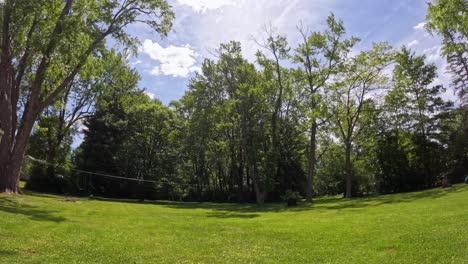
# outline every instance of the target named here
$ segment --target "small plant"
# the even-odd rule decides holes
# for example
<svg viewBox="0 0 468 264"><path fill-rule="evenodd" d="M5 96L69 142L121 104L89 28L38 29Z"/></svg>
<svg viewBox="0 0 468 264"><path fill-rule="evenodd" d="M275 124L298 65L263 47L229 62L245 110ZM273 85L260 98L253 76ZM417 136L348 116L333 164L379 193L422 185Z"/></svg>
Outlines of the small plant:
<svg viewBox="0 0 468 264"><path fill-rule="evenodd" d="M296 206L298 201L303 198L301 196L298 191L295 191L287 190L286 192L281 198L286 202L288 206Z"/></svg>

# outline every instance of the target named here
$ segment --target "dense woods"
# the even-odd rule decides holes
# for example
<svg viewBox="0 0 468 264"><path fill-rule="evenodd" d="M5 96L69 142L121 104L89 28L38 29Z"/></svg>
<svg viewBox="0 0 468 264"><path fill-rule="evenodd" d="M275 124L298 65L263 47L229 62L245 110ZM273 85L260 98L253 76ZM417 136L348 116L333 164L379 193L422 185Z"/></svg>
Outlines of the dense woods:
<svg viewBox="0 0 468 264"><path fill-rule="evenodd" d="M220 45L212 57L204 60L201 71L192 77L182 98L167 105L149 97L138 83L140 77L126 59L128 50L109 49L105 38L111 37L132 50L137 43L122 28L141 19L140 14L147 14L145 22L158 34L165 35L170 31L174 15L166 1L47 1L50 6L34 1L7 1L2 6L2 32L0 88L0 127L5 133L0 144L0 192L16 192L21 163L25 154L46 162L27 162L26 170L32 176L27 188L56 192L70 192L107 196L203 201L258 202L276 201L297 192L311 202L315 196L342 194L347 198L376 194L412 191L461 182L468 171L468 48L466 0L436 1L428 6L427 30L442 37L443 53L447 60L452 78L451 87L460 98L456 103L441 98L447 87L434 83L438 68L408 47L393 47L387 42L374 43L367 49L354 52L360 37L347 34L343 21L331 14L320 29L297 28L302 40L295 46L288 45L287 38L267 27L254 60L250 61L243 57L241 43L234 40ZM72 150L73 137L82 132L84 139L78 148ZM447 13L455 14L449 19L443 19ZM40 19L44 15L50 19Z"/></svg>

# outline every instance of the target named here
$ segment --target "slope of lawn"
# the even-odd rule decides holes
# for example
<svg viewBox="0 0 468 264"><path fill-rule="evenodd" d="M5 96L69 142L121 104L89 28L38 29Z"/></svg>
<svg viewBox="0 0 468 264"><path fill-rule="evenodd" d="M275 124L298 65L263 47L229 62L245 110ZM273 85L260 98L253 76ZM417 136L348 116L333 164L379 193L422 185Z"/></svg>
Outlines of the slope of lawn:
<svg viewBox="0 0 468 264"><path fill-rule="evenodd" d="M435 189L426 191L347 200L336 198L324 198L316 200L313 205L302 204L294 208L289 208L279 204L265 206L204 203L153 202L140 202L120 200L77 198L77 201L66 201L63 197L34 193L22 195L0 195L0 263L468 263L468 185L457 185L447 189Z"/></svg>

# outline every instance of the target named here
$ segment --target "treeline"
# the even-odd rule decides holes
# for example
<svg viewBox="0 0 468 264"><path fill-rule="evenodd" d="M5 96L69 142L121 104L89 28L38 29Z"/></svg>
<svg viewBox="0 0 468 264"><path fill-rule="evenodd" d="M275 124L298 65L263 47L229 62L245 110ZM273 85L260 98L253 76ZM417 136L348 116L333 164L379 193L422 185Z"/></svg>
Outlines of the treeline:
<svg viewBox="0 0 468 264"><path fill-rule="evenodd" d="M325 29L318 31L300 28L302 39L296 47L290 47L285 38L268 29L253 62L243 58L240 42L233 41L219 46L213 59L204 59L201 72L192 77L184 97L166 106L156 99L152 100L138 85L139 75L129 65L124 55L112 49L103 53L92 66L68 86L60 100L43 111L31 137L28 152L31 156L47 161L49 165L32 161L29 168L32 178L28 184L29 188L53 191L78 191L95 195L205 201L257 202L276 201L289 191L298 191L310 202L314 196L342 194L347 198L382 193L404 192L461 182L468 169L468 110L465 105L468 71L455 65L467 60L466 31L457 32L442 23L454 22L439 19L438 12L446 8L442 1L428 13L428 28L442 35L454 82L453 86L459 93L461 103L448 102L441 97L446 88L434 83L437 76L437 66L426 62L425 56L417 54L405 47L396 50L384 41L356 54L352 52L360 38L347 36L343 23L332 15L327 18ZM78 148L72 151L70 146L79 124L83 125L84 140ZM79 172L71 169L136 179L132 181Z"/></svg>

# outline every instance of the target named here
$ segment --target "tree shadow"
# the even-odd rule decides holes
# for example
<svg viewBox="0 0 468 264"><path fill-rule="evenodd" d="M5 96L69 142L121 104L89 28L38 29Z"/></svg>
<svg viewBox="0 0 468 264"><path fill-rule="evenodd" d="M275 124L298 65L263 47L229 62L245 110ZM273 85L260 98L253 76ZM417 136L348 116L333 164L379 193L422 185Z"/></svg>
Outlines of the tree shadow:
<svg viewBox="0 0 468 264"><path fill-rule="evenodd" d="M433 189L420 191L403 193L380 195L372 196L361 198L344 199L338 204L327 206L323 206L323 208L335 210L348 209L357 209L369 207L373 207L388 204L403 203L407 203L427 198L433 199L437 199L446 196L447 194L460 192L466 189L461 185L453 185L452 187L446 188L435 188Z"/></svg>
<svg viewBox="0 0 468 264"><path fill-rule="evenodd" d="M61 216L57 216L53 215L56 211L40 209L38 207L30 205L18 203L16 200L9 199L8 197L0 197L0 211L12 214L20 214L28 217L32 220L39 221L45 221L56 222L56 223L65 221L67 219Z"/></svg>
<svg viewBox="0 0 468 264"><path fill-rule="evenodd" d="M44 192L40 192L29 190L23 188L22 190L21 188L22 194L23 194L31 196L46 198L54 198L61 197L61 195L60 194L56 194Z"/></svg>
<svg viewBox="0 0 468 264"><path fill-rule="evenodd" d="M16 255L18 255L18 252L16 251L10 250L0 249L0 260L3 257L10 257Z"/></svg>
<svg viewBox="0 0 468 264"><path fill-rule="evenodd" d="M260 213L264 213L271 212L275 213L280 212L297 212L315 210L337 210L360 209L379 206L384 204L405 203L427 198L435 199L443 197L450 193L459 192L467 189L462 185L455 185L449 188L437 188L423 191L383 195L347 199L335 197L321 197L314 200L312 204L302 202L295 206L289 207L281 203L274 203L261 205L244 203L244 204L198 202L159 201L141 201L129 199L121 199L97 197L89 198L93 200L111 202L142 204L150 204L162 206L175 209L203 209L208 210L206 217L250 219L260 217Z"/></svg>
<svg viewBox="0 0 468 264"><path fill-rule="evenodd" d="M299 203L297 206L289 207L282 203L269 203L262 205L247 203L239 203L241 204L230 203L194 202L170 201L159 200L155 201L147 200L141 201L129 199L122 199L98 197L89 198L89 199L98 201L140 204L157 205L174 209L203 209L208 210L207 215L208 217L227 218L237 218L246 219L260 217L259 213L266 212L282 212L286 211L295 212L303 211L312 209L310 204L304 203Z"/></svg>
<svg viewBox="0 0 468 264"><path fill-rule="evenodd" d="M238 213L226 211L216 211L212 212L208 212L206 215L208 216L206 217L222 218L230 218L249 219L256 218L260 216L260 214L248 213Z"/></svg>

